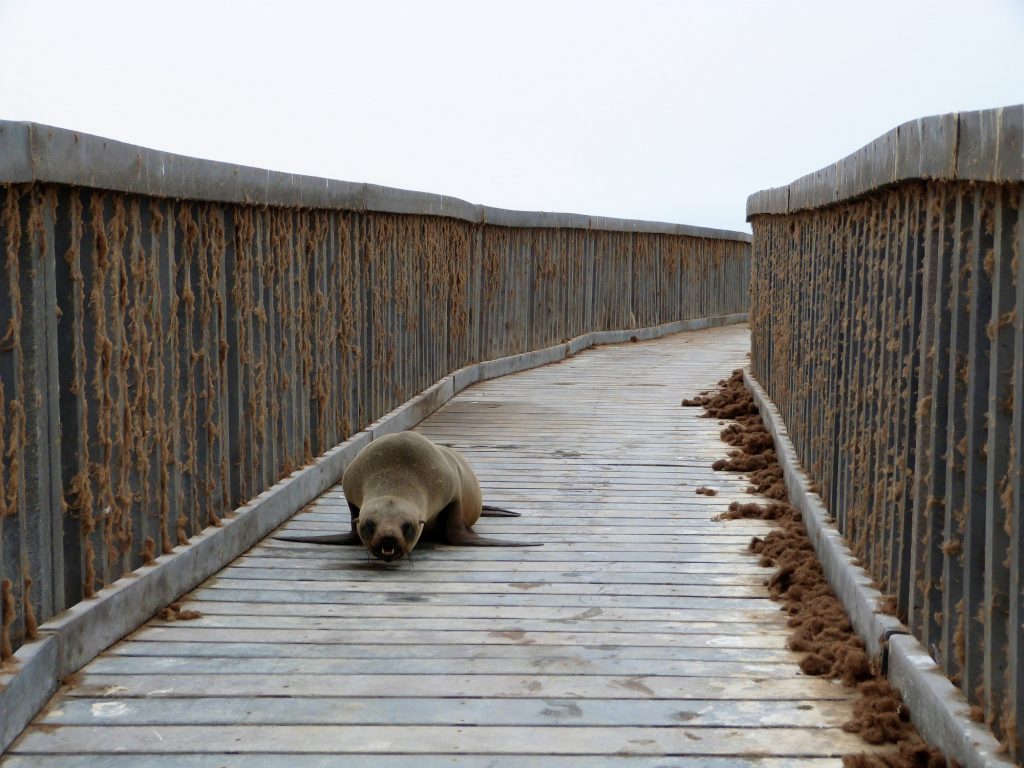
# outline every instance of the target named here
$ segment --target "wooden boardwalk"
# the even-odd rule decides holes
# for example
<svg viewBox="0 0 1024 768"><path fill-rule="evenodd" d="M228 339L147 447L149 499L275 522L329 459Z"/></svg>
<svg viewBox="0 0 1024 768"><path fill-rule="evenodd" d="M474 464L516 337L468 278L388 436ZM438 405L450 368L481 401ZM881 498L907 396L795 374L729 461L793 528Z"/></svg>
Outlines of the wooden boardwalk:
<svg viewBox="0 0 1024 768"><path fill-rule="evenodd" d="M710 462L724 454L718 423L678 404L744 363L749 342L747 328L735 326L586 351L567 361L470 387L418 427L423 434L462 450L478 472L486 501L523 512L520 519L484 518L475 528L484 535L545 541L543 548L483 549L423 545L410 563L369 563L359 549L264 541L193 592L182 605L203 615L194 621L152 621L76 674L0 763L5 768L317 767L595 768L840 766L838 755L863 747L838 726L850 717L850 693L837 684L802 676L785 644L785 618L761 584L766 574L744 550L751 536L768 530L761 522L711 520L733 499L749 500L742 477L710 471ZM326 494L285 526L291 531L332 532L348 528L349 513L338 488ZM694 493L703 484L720 490L714 498Z"/></svg>

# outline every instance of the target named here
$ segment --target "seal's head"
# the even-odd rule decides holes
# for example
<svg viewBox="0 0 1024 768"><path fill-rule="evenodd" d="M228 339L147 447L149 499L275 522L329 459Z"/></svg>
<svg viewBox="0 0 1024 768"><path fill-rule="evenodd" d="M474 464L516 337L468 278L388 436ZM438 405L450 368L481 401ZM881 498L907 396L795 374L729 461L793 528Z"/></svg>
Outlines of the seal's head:
<svg viewBox="0 0 1024 768"><path fill-rule="evenodd" d="M361 508L355 526L360 538L368 550L374 557L389 562L402 558L410 552L418 541L425 524L417 507L405 499L393 497L374 497Z"/></svg>

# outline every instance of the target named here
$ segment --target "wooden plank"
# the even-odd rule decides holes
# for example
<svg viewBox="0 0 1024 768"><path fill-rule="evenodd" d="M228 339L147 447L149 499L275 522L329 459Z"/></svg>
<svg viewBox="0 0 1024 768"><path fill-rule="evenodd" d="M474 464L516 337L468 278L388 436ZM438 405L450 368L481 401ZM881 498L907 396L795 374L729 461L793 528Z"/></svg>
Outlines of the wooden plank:
<svg viewBox="0 0 1024 768"><path fill-rule="evenodd" d="M593 620L579 622L509 619L460 619L457 624L461 632L543 633L570 630L607 635L630 634L649 632L665 635L722 635L733 634L751 636L762 634L785 634L785 628L771 625L759 620L762 616L722 616L723 612L711 612L711 617L696 616L691 622L621 622ZM338 633L350 632L385 633L447 632L453 625L452 620L429 618L360 618L271 616L232 616L204 615L187 623L192 631L212 629L286 631L308 631L312 628L320 631ZM181 622L154 620L148 626L153 628L181 626Z"/></svg>
<svg viewBox="0 0 1024 768"><path fill-rule="evenodd" d="M812 750L819 755L836 756L855 751L875 751L855 736L837 728L784 729L780 728L643 728L478 726L385 726L236 725L230 726L118 726L117 739L127 751L171 754L201 752L265 753L398 754L437 754L453 752L530 755L716 755L754 754L782 756L801 756ZM20 738L18 753L114 752L106 729L78 726L32 727Z"/></svg>
<svg viewBox="0 0 1024 768"><path fill-rule="evenodd" d="M484 519L478 523L501 525L515 525L521 528L539 525L571 526L578 531L584 531L595 525L609 525L618 523L629 526L673 526L683 532L689 528L706 533L711 523L719 522L708 518L727 509L732 500L743 502L752 501L749 497L741 498L737 496L720 500L716 496L714 504L698 504L693 506L673 505L660 505L648 511L647 515L627 515L616 514L617 510L608 509L609 505L588 507L586 518L569 518L557 513L539 509L531 510L515 509L524 516L516 520ZM323 523L336 524L349 522L349 510L338 507L318 507L297 515L288 522L293 523ZM643 511L643 501L628 500L625 510L633 512ZM757 521L743 520L744 526L753 528L758 525ZM679 491L678 487L662 493L669 496ZM695 492L696 485L691 490L695 498L699 498Z"/></svg>
<svg viewBox="0 0 1024 768"><path fill-rule="evenodd" d="M663 544L661 549L624 545L618 550L605 544L584 541L556 546L550 543L532 548L528 560L520 553L508 548L489 548L485 551L471 551L464 547L456 547L438 543L424 542L416 547L413 555L414 559L433 562L456 561L514 561L525 562L598 560L613 562L642 561L676 561L692 552L703 552L730 555L732 560L740 562L750 561L749 543L754 536L764 536L767 532L747 527L739 531L724 543L708 544L698 535L685 548L675 547L674 556L669 557ZM249 562L256 557L269 557L291 559L306 557L328 559L335 564L365 562L365 551L359 547L342 547L304 542L282 542L290 546L263 545L250 550L241 562ZM325 532L337 532L347 530L340 525L321 529ZM727 529L726 534L734 532Z"/></svg>
<svg viewBox="0 0 1024 768"><path fill-rule="evenodd" d="M561 697L576 698L671 699L682 701L694 699L729 700L829 699L833 700L852 699L857 694L839 683L816 678L782 679L749 678L745 679L704 677L699 679L699 686L690 677L650 676L589 676L537 674L523 675L407 675L352 674L340 675L271 675L249 674L191 675L120 675L79 673L74 683L66 688L65 695L71 697L131 697L284 696L328 696L455 697L471 692L474 697L515 698Z"/></svg>
<svg viewBox="0 0 1024 768"><path fill-rule="evenodd" d="M106 753L99 762L94 755L54 755L34 754L25 757L11 756L3 763L4 768L280 768L283 764L291 768L338 768L338 757L331 754L236 754L232 753L123 755ZM584 757L572 756L546 757L543 764L560 768L793 768L793 758L750 757L724 756L646 757L630 755L603 756L589 755ZM391 755L387 757L387 768L537 768L537 756L495 755ZM345 768L381 768L380 755L345 755ZM800 757L800 768L843 768L840 758L812 758Z"/></svg>
<svg viewBox="0 0 1024 768"><path fill-rule="evenodd" d="M507 585L488 585L438 582L427 586L398 582L377 586L369 582L311 582L224 580L206 586L192 593L194 599L208 601L242 599L254 603L288 600L290 604L309 603L334 603L352 605L387 603L410 603L495 606L501 605L563 606L581 609L621 605L626 597L630 606L641 608L668 608L684 606L689 598L700 598L763 597L762 581L753 577L746 585L739 578L731 585L603 585L518 582Z"/></svg>
<svg viewBox="0 0 1024 768"><path fill-rule="evenodd" d="M345 725L553 725L671 727L684 723L691 727L709 726L722 727L813 727L844 715L846 702L825 700L741 701L694 700L686 702L685 708L670 700L605 699L547 699L407 698L397 708L393 698L299 698L287 699L218 697L203 699L69 699L44 713L41 723L48 726L77 725L229 725L237 723L279 725L292 724Z"/></svg>
<svg viewBox="0 0 1024 768"><path fill-rule="evenodd" d="M782 648L788 631L782 626L760 628L756 634L718 634L706 632L678 633L635 632L617 633L577 632L568 631L528 632L521 630L471 631L453 629L436 631L426 630L392 630L386 631L295 629L229 629L192 627L190 621L158 626L149 624L129 636L131 640L152 642L201 640L205 642L242 642L353 643L359 644L388 643L410 645L443 643L481 645L494 644L592 646L628 645L643 646L682 646L740 648Z"/></svg>
<svg viewBox="0 0 1024 768"><path fill-rule="evenodd" d="M647 500L635 499L598 499L580 498L571 500L580 517L568 520L557 512L540 508L540 502L516 500L491 496L487 502L500 506L504 506L522 515L520 519L506 521L495 518L483 518L476 525L516 525L520 528L531 526L561 526L574 525L576 532L583 534L590 525L651 526L671 526L677 529L674 533L695 535L703 533L730 534L736 535L737 531L757 529L764 530L765 523L755 520L718 520L719 513L726 511L732 502L743 503L758 502L752 497L725 497L719 505L686 506L681 503L664 503L664 499ZM349 512L332 509L316 509L293 517L290 524L311 523L346 528L349 523ZM697 497L696 487L714 487L714 484L701 483L681 492ZM673 490L666 493L668 497L681 491ZM264 544L277 543L277 539L271 539Z"/></svg>
<svg viewBox="0 0 1024 768"><path fill-rule="evenodd" d="M465 575L471 573L492 575L498 579L510 574L539 573L556 574L560 577L573 574L605 573L609 574L652 573L660 575L671 584L671 578L677 575L684 576L695 573L691 563L657 561L620 563L601 561L542 561L532 562L501 560L491 560L483 564L467 560L415 559L411 569L405 564L396 566L372 563L367 567L364 559L349 561L328 561L318 567L317 561L304 560L298 565L283 569L287 578L314 579L313 574L322 574L330 568L332 577L355 578L371 573L380 580L416 581L423 575L416 572L416 566L429 565L433 572L443 574L449 578L459 578L450 571ZM266 572L280 570L273 566L251 562L233 565L223 571L225 578L245 578L241 574L251 572L254 578L266 578ZM727 565L745 564L748 573L763 573L759 566L752 566L752 559L748 556L722 561Z"/></svg>
<svg viewBox="0 0 1024 768"><path fill-rule="evenodd" d="M97 660L90 668L90 673L108 675L159 676L183 674L194 675L217 675L252 674L285 676L290 675L439 675L529 675L542 670L545 674L574 675L662 676L696 678L736 678L791 679L799 676L793 658L771 664L724 660L662 660L656 665L647 659L609 659L603 662L583 661L568 653L553 657L521 657L501 659L421 659L402 656L374 659L358 658L300 659L209 657L201 658L165 656L161 658L135 657L108 657Z"/></svg>
<svg viewBox="0 0 1024 768"><path fill-rule="evenodd" d="M620 607L621 601L608 608L582 608L561 605L550 607L532 605L520 606L499 606L484 603L470 606L442 605L425 605L407 602L399 604L383 602L353 605L341 604L306 604L229 601L218 602L195 600L181 601L182 608L198 610L205 615L325 617L366 618L431 618L451 621L484 617L491 619L528 619L573 622L588 621L598 618L608 621L637 622L671 621L680 622L692 619L694 609L712 615L723 612L734 613L740 611L750 614L759 611L778 613L778 604L765 598L747 599L695 598L671 608L650 608Z"/></svg>
<svg viewBox="0 0 1024 768"><path fill-rule="evenodd" d="M577 628L581 631L605 633L641 632L648 631L666 634L719 634L732 633L755 634L769 630L761 620L765 617L755 612L693 611L692 621L606 621L599 618L582 619L577 621L561 620L494 618L460 618L456 625L463 631L546 632ZM443 631L453 626L453 620L442 617L360 617L352 618L332 616L311 618L304 616L260 615L229 615L205 614L187 623L192 629L276 629L303 630L311 627L327 631L421 631ZM154 620L150 626L167 626L181 623Z"/></svg>
<svg viewBox="0 0 1024 768"><path fill-rule="evenodd" d="M647 552L652 553L685 552L686 548L677 544L661 543L625 543L617 544L613 541L608 542L561 542L557 548L546 544L542 552L557 552L565 554L596 552ZM421 551L418 546L413 554L418 551L421 557L432 550L443 553L445 557L457 558L464 549L441 544L432 544L425 543ZM293 549L324 553L328 551L337 553L338 558L344 557L345 551L340 548L329 550L322 546L307 544L293 544ZM490 557L499 557L499 553L491 550L477 552L482 561ZM251 552L265 551L255 547ZM265 540L263 547L271 548ZM358 553L359 549L352 552Z"/></svg>
<svg viewBox="0 0 1024 768"><path fill-rule="evenodd" d="M732 501L753 501L747 490L730 489L713 477L706 478L692 477L687 481L674 483L664 490L663 496L654 498L658 505L648 511L652 520L670 520L677 524L685 519L687 526L701 525L705 527L712 522L707 516L726 509ZM542 506L541 494L535 494L536 498L527 499L527 507L514 509L523 515L517 522L553 521L563 525L568 524L589 525L594 515L606 512L611 505L590 494L579 499L590 504L586 518L582 519L575 515L567 517L562 509ZM314 504L306 506L291 521L349 521L349 511L346 503ZM627 484L615 481L627 498L623 500L627 511L643 509L648 500L630 500ZM696 487L717 486L718 494L712 498L696 494ZM638 486L655 487L656 483L652 478L633 478ZM495 492L488 493L485 487L484 494L488 500L495 501ZM516 485L500 492L505 497L508 491L523 487ZM604 516L616 520L615 514ZM754 521L741 521L751 526Z"/></svg>
<svg viewBox="0 0 1024 768"><path fill-rule="evenodd" d="M579 549L571 550L553 547L538 549L531 553L530 562L677 562L688 555L692 547L700 547L705 545L696 544L675 552L665 551L597 549ZM241 567L273 559L275 567L282 567L285 562L302 568L305 561L314 560L330 563L330 567L337 567L340 563L365 562L365 555L362 550L311 545L297 545L289 548L261 547L254 548L245 556L234 562ZM495 562L519 561L521 557L515 550L506 548L492 548L485 551L453 547L443 547L429 548L424 545L422 553L419 547L414 551L415 563L480 562L486 563ZM721 545L707 551L715 553L722 550L728 545ZM746 551L747 538L743 535L744 551Z"/></svg>
<svg viewBox="0 0 1024 768"><path fill-rule="evenodd" d="M618 603L617 597L636 597L641 596L675 598L695 595L714 595L720 588L726 595L731 594L730 589L750 587L763 584L764 578L759 574L748 576L737 575L731 580L724 576L692 576L686 584L598 584L543 580L533 581L517 581L497 584L475 583L463 580L449 582L439 581L428 584L419 584L409 581L396 581L377 583L370 581L316 581L224 579L209 580L202 589L243 589L298 593L307 590L320 593L331 590L345 590L354 601L359 592L381 595L397 593L423 596L452 594L493 595L554 595L587 597L588 601L579 604L596 605L597 601L590 602L591 597L606 596Z"/></svg>
<svg viewBox="0 0 1024 768"><path fill-rule="evenodd" d="M781 647L765 648L737 648L678 646L580 646L570 650L558 645L531 644L528 648L516 644L500 645L435 644L422 643L403 647L400 652L404 658L431 659L453 659L478 658L499 659L572 657L584 664L603 662L612 659L642 659L654 662L666 660L731 660L758 663L773 663L794 659L793 653ZM271 658L344 658L370 659L393 658L397 655L395 648L378 644L358 644L354 642L313 644L260 642L254 643L200 641L167 641L156 643L129 640L116 645L107 652L107 657L130 656L204 657ZM660 664L652 664L652 669L660 668Z"/></svg>
<svg viewBox="0 0 1024 768"><path fill-rule="evenodd" d="M540 570L494 571L450 571L419 569L415 574L419 583L446 582L457 578L462 581L479 583L500 582L504 583L541 581L557 577L562 583L571 582L594 584L665 584L667 577L685 583L714 583L716 579L729 584L730 574L760 576L762 570L753 562L743 563L680 563L670 574L660 573L627 572L605 573L601 571L573 570L568 568L556 572ZM223 577L237 580L252 579L284 579L314 582L327 582L353 576L355 569L327 572L310 569L290 569L286 572L278 572L273 569L243 568L230 566L220 571ZM409 567L408 563L388 566L371 562L364 569L382 581L386 579L402 580Z"/></svg>
<svg viewBox="0 0 1024 768"><path fill-rule="evenodd" d="M671 525L678 528L677 533L697 534L710 532L709 529L717 529L717 533L735 533L735 529L765 529L763 524L747 520L723 521L708 518L726 510L733 499L743 504L754 500L748 497L724 497L720 507L686 507L680 504L661 504L649 505L643 502L626 502L621 506L600 502L586 506L587 524L637 526L651 525L658 526ZM349 525L349 513L346 507L343 514L340 509L336 511L316 511L299 514L290 521L294 524L315 522L333 525ZM567 525L565 518L554 514L517 508L524 516L520 525ZM719 522L738 523L738 525L720 526ZM485 519L484 524L498 521Z"/></svg>
<svg viewBox="0 0 1024 768"><path fill-rule="evenodd" d="M619 524L609 524L605 522L590 521L585 525L571 525L549 520L541 524L531 520L515 523L502 523L491 520L483 520L474 525L475 530L486 531L488 535L499 534L520 535L523 540L537 542L561 541L566 536L571 536L573 541L583 538L589 541L608 535L624 540L636 536L651 537L676 543L684 539L696 539L687 543L722 544L729 546L736 560L743 544L747 543L747 537L714 530L691 530L678 525L659 525L648 521L641 525L630 522ZM321 522L300 520L291 522L284 530L296 534L337 532L338 526L325 524ZM523 554L522 559L527 562L531 559L529 554Z"/></svg>

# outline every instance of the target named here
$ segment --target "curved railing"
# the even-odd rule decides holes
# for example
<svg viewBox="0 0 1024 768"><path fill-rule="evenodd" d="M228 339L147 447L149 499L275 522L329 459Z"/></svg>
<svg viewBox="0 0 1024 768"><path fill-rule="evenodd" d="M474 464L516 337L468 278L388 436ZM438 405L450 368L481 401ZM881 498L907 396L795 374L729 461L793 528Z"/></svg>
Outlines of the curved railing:
<svg viewBox="0 0 1024 768"><path fill-rule="evenodd" d="M1001 109L930 117L901 125L845 159L783 187L751 195L746 209L754 232L751 318L754 374L778 406L803 463L852 548L914 634L1019 758L1024 730L1024 582L1020 576L1024 560L1024 432L1024 269L1021 200L1024 189L1024 105Z"/></svg>
<svg viewBox="0 0 1024 768"><path fill-rule="evenodd" d="M445 376L471 363L543 348L592 331L637 328L746 312L750 245L746 234L670 224L494 209L447 197L266 171L166 154L46 126L0 122L0 336L0 576L3 580L1 650L4 658L44 620L229 516L236 507Z"/></svg>

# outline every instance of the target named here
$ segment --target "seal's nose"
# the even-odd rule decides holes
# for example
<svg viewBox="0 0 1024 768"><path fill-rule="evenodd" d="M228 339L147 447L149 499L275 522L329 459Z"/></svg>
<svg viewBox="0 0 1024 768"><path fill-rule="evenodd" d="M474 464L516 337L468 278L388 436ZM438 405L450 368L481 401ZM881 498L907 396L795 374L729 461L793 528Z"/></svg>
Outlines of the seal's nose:
<svg viewBox="0 0 1024 768"><path fill-rule="evenodd" d="M386 559L394 558L398 551L398 540L393 536L389 535L381 538L378 546L380 555Z"/></svg>

